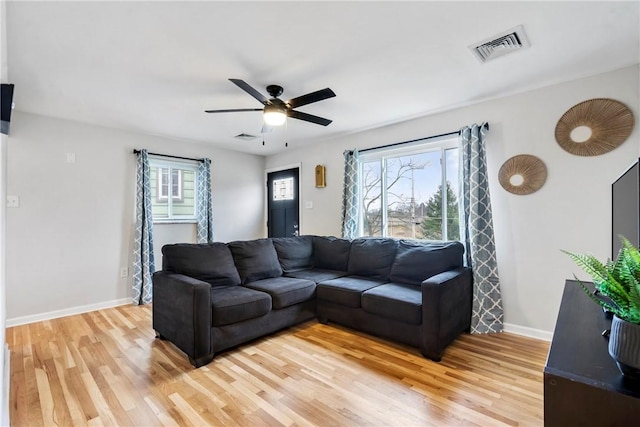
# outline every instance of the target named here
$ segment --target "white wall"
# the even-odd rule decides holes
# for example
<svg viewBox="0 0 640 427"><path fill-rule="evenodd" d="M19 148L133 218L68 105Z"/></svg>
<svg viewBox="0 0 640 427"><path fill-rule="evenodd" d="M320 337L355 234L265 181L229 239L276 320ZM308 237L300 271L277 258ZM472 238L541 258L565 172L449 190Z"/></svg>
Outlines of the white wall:
<svg viewBox="0 0 640 427"><path fill-rule="evenodd" d="M197 228L195 224L188 223L186 224L155 223L153 233L154 243L154 254L156 270L162 270L162 254L161 250L164 245L179 242L196 242L197 236ZM217 237L216 240L221 241Z"/></svg>
<svg viewBox="0 0 640 427"><path fill-rule="evenodd" d="M340 222L343 150L368 147L455 130L464 125L487 120L490 124L488 151L499 267L505 308L505 321L511 326L552 332L565 278L580 270L558 251L562 248L593 253L605 259L610 253L610 183L640 155L639 133L636 128L626 144L602 156L587 158L574 156L561 149L554 140L555 123L568 108L584 100L596 97L610 97L626 103L638 115L638 66L474 105L298 149L287 149L281 154L266 158L222 150L199 144L142 135L22 113L14 111L11 136L8 140L8 194L20 196L20 207L7 210L6 253L6 317L10 324L127 301L130 297L131 278L119 278L120 267L131 267L135 158L131 150L143 147L155 152L213 159L214 224L218 241L264 237L263 182L264 170L301 163L301 202L313 201L313 208L301 211L301 233L340 235ZM516 196L504 191L497 182L497 169L511 156L526 153L536 155L545 162L550 173L543 189L529 196ZM193 228L186 226L158 230L156 246L174 241L193 241ZM327 188L314 188L314 165L323 163L327 168ZM66 153L75 153L76 163L66 163Z"/></svg>
<svg viewBox="0 0 640 427"><path fill-rule="evenodd" d="M512 331L546 337L553 331L565 279L580 271L559 249L593 253L603 259L611 255L611 183L638 158L640 150L638 126L623 145L605 155L587 158L575 156L563 150L555 141L554 130L558 120L571 106L588 99L602 97L617 99L629 106L638 121L639 103L638 66L502 98L488 101L446 112L317 144L313 147L287 151L267 158L266 168L302 161L301 195L303 207L309 201L313 202L313 209L303 209L301 215L301 230L303 234L340 235L343 150L370 147L453 131L475 122L489 121L487 162L492 173L490 178L498 261L507 327ZM513 195L503 190L497 179L498 170L507 159L518 154L530 154L540 157L548 167L548 179L543 188L534 194L526 196ZM327 188L319 189L314 188L314 168L315 164L325 164L327 172Z"/></svg>
<svg viewBox="0 0 640 427"><path fill-rule="evenodd" d="M263 206L263 157L218 149L205 145L132 133L18 112L14 112L8 150L8 194L20 196L20 207L7 210L7 323L15 324L129 301L131 296L131 277L120 278L120 269L127 266L131 272L131 253L134 224L135 157L131 150L145 148L152 152L198 158L209 157L212 161L212 185L215 237L219 241L256 238L264 235ZM158 243L194 241L193 226L173 226L162 225L158 234ZM67 153L75 153L75 163L67 163ZM162 261L159 253L156 261L159 267Z"/></svg>

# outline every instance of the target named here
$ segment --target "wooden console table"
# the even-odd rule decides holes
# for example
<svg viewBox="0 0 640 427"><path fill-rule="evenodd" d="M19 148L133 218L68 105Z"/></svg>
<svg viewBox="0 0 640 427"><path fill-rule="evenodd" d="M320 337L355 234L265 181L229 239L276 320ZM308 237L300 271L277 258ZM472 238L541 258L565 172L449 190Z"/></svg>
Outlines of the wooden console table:
<svg viewBox="0 0 640 427"><path fill-rule="evenodd" d="M610 328L611 320L606 318L600 307L591 301L574 280L567 280L547 361L544 371L544 423L546 427L563 426L623 426L640 425L640 384L633 384L626 381L619 371L615 363L608 353L608 341L601 335L602 331Z"/></svg>

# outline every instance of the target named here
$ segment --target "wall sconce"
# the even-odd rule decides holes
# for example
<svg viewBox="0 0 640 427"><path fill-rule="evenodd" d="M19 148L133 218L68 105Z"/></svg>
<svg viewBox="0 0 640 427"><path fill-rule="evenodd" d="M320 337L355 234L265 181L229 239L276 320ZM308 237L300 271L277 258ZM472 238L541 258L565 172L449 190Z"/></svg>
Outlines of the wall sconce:
<svg viewBox="0 0 640 427"><path fill-rule="evenodd" d="M315 183L316 188L322 188L326 187L326 185L325 166L321 165L317 165L315 168Z"/></svg>

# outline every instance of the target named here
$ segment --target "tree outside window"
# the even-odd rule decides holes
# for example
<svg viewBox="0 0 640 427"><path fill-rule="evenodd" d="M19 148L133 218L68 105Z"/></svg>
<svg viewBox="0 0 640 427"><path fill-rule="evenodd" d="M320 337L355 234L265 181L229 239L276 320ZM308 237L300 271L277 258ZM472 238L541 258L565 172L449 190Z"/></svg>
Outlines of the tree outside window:
<svg viewBox="0 0 640 427"><path fill-rule="evenodd" d="M361 211L362 232L363 236L380 236L402 238L437 240L459 240L457 189L457 147L450 142L438 145L430 144L425 151L402 155L394 155L388 152L375 158L367 157L363 158L361 175L362 213ZM446 191L442 192L443 184Z"/></svg>
<svg viewBox="0 0 640 427"><path fill-rule="evenodd" d="M430 197L426 204L420 204L420 211L422 215L421 228L421 238L429 240L441 240L443 235L442 226L443 222L442 211L443 201L442 184L438 189L437 193ZM446 181L446 212L447 234L446 240L459 240L459 230L458 201L449 181Z"/></svg>

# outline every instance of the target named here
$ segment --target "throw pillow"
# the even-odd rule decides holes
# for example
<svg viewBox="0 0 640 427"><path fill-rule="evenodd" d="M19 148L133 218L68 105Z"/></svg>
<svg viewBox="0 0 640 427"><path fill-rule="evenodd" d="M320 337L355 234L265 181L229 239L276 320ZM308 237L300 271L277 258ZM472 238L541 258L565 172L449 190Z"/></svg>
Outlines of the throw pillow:
<svg viewBox="0 0 640 427"><path fill-rule="evenodd" d="M388 280L390 271L396 255L397 247L397 241L389 238L363 238L353 240L349 257L348 270L349 274L364 276L381 280Z"/></svg>
<svg viewBox="0 0 640 427"><path fill-rule="evenodd" d="M163 246L162 250L163 258L163 270L172 271L179 274L183 274L209 283L212 286L231 286L240 284L240 278L236 269L232 255L226 244L222 243L200 244L171 244Z"/></svg>
<svg viewBox="0 0 640 427"><path fill-rule="evenodd" d="M282 269L280 265L274 245L270 239L257 239L246 241L236 241L228 243L230 249L242 282L242 284L267 278L278 277L282 275Z"/></svg>
<svg viewBox="0 0 640 427"><path fill-rule="evenodd" d="M398 254L392 267L390 277L391 281L396 282L418 285L428 278L440 273L463 265L462 259L464 251L464 246L459 242L426 243L404 240L399 242Z"/></svg>
<svg viewBox="0 0 640 427"><path fill-rule="evenodd" d="M282 270L286 273L307 269L312 267L313 244L313 240L311 236L302 236L298 237L294 237L272 238Z"/></svg>
<svg viewBox="0 0 640 427"><path fill-rule="evenodd" d="M313 259L315 268L342 271L347 271L351 245L351 241L334 237L313 236Z"/></svg>

